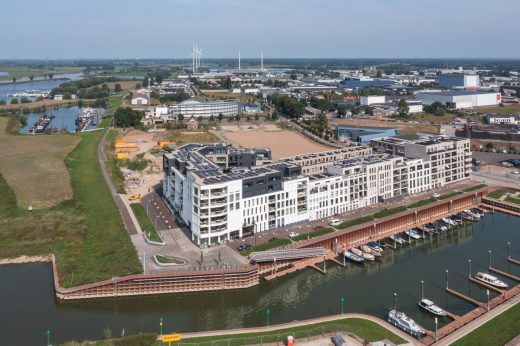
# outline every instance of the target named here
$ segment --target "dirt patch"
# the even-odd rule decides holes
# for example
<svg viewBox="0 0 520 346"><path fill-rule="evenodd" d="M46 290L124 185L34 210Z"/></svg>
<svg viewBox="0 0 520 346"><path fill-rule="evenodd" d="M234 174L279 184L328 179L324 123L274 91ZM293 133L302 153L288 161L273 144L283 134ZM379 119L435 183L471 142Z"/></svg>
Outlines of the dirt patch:
<svg viewBox="0 0 520 346"><path fill-rule="evenodd" d="M271 149L274 161L284 157L292 156L304 153L320 152L322 151L331 150L331 148L317 143L298 133L287 130L283 130L271 124L255 126L222 126L221 135L230 142L241 147L267 147Z"/></svg>
<svg viewBox="0 0 520 346"><path fill-rule="evenodd" d="M356 126L386 127L399 128L401 134L414 134L419 131L426 132L439 133L439 126L432 124L422 124L407 122L397 122L386 119L385 120L357 119L352 120L350 119L334 119L333 122L339 125Z"/></svg>
<svg viewBox="0 0 520 346"><path fill-rule="evenodd" d="M36 208L47 208L73 198L73 193L69 174L64 162L65 156L74 149L80 141L80 136L66 134L54 135L7 135L6 128L9 118L0 116L0 158L0 172L15 192L19 206L24 208L31 204Z"/></svg>

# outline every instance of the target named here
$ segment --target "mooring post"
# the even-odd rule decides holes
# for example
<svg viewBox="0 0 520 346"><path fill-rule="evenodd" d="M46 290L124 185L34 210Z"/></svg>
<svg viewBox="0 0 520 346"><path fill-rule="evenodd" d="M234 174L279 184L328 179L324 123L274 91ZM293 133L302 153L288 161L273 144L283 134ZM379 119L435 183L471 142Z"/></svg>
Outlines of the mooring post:
<svg viewBox="0 0 520 346"><path fill-rule="evenodd" d="M491 310L490 309L489 300L490 293L489 289L486 290L487 298L487 311Z"/></svg>
<svg viewBox="0 0 520 346"><path fill-rule="evenodd" d="M472 271L471 266L471 259L468 259L469 267L469 271L468 278L471 278Z"/></svg>
<svg viewBox="0 0 520 346"><path fill-rule="evenodd" d="M421 280L421 299L424 299L424 282L425 281Z"/></svg>
<svg viewBox="0 0 520 346"><path fill-rule="evenodd" d="M438 338L438 319L439 318L435 317L435 338L436 342Z"/></svg>
<svg viewBox="0 0 520 346"><path fill-rule="evenodd" d="M397 310L397 293L394 292L394 309Z"/></svg>
<svg viewBox="0 0 520 346"><path fill-rule="evenodd" d="M508 260L512 257L510 257L510 242L507 242L507 248L508 258L507 256Z"/></svg>
<svg viewBox="0 0 520 346"><path fill-rule="evenodd" d="M323 263L324 270L325 275L326 273L326 258L324 255L323 257L324 263L323 261L324 265Z"/></svg>
<svg viewBox="0 0 520 346"><path fill-rule="evenodd" d="M487 251L489 252L489 268L491 268L491 259L492 251L491 250Z"/></svg>
<svg viewBox="0 0 520 346"><path fill-rule="evenodd" d="M446 270L446 290L450 289L449 288L448 281L448 270Z"/></svg>

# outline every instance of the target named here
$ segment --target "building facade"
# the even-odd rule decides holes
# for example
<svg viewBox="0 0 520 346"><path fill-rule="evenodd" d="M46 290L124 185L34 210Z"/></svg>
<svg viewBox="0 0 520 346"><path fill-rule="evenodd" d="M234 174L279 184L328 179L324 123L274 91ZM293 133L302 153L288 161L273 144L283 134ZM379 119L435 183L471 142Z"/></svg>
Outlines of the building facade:
<svg viewBox="0 0 520 346"><path fill-rule="evenodd" d="M348 152L331 151L314 157L295 157L273 163L268 149L244 149L230 148L222 144L187 144L163 156L163 191L165 198L182 220L190 229L193 241L200 246L205 246L247 236L256 233L331 216L351 210L376 204L399 196L421 192L469 177L471 166L471 153L469 149L469 140L437 137L403 141L396 141L391 138L376 139L372 143L380 154L371 154L371 149L361 146ZM318 172L309 172L310 168L317 168Z"/></svg>
<svg viewBox="0 0 520 346"><path fill-rule="evenodd" d="M439 102L448 107L457 109L478 107L485 106L495 106L501 104L501 94L494 92L466 91L463 90L459 91L429 92L421 92L416 94L417 99L423 103L429 105L435 102Z"/></svg>
<svg viewBox="0 0 520 346"><path fill-rule="evenodd" d="M182 114L186 118L195 117L193 118L204 117L202 118L217 117L220 113L225 117L230 117L238 115L240 111L240 105L238 100L226 100L208 101L204 102L195 100L185 100L185 101L169 106L169 111L166 120L175 120Z"/></svg>
<svg viewBox="0 0 520 346"><path fill-rule="evenodd" d="M450 89L460 87L469 88L473 87L474 88L480 86L479 76L475 74L450 73L449 73L444 74L440 74L438 77L438 83L441 87Z"/></svg>

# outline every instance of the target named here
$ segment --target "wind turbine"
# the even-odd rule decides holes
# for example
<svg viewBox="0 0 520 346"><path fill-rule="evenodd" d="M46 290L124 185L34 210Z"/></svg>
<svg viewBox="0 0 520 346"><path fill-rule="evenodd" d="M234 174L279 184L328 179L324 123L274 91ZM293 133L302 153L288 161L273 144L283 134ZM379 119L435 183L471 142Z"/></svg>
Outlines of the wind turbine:
<svg viewBox="0 0 520 346"><path fill-rule="evenodd" d="M191 52L192 60L192 72L195 73L196 67L196 57L197 55L195 47L195 43L193 43L192 46L192 54Z"/></svg>
<svg viewBox="0 0 520 346"><path fill-rule="evenodd" d="M198 72L198 68L200 67L200 58L203 54L202 53L202 49L198 49L197 45L196 48L197 61L197 65L196 67Z"/></svg>

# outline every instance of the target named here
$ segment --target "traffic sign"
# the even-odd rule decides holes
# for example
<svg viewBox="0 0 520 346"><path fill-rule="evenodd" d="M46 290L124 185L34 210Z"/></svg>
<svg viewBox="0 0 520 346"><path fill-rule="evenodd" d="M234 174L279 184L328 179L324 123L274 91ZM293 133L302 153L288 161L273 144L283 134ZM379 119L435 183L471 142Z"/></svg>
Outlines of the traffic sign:
<svg viewBox="0 0 520 346"><path fill-rule="evenodd" d="M162 342L176 342L181 340L181 334L176 333L174 334L167 334L162 336Z"/></svg>

